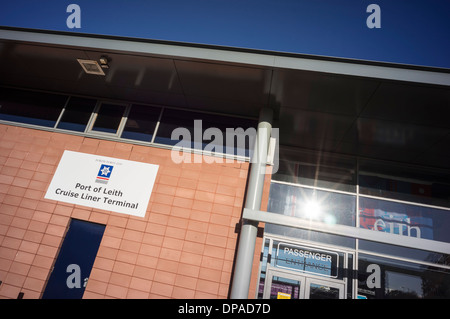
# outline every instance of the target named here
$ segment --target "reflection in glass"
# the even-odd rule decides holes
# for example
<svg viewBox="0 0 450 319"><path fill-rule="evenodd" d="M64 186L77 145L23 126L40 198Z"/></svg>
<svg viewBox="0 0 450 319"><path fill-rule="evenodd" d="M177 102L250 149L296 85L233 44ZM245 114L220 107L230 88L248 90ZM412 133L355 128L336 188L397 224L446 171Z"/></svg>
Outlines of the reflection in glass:
<svg viewBox="0 0 450 319"><path fill-rule="evenodd" d="M415 202L439 206L450 207L450 172L443 170L436 170L429 168L409 166L392 163L381 162L373 160L364 159L360 161L359 168L359 177L360 193L363 194L402 200Z"/></svg>
<svg viewBox="0 0 450 319"><path fill-rule="evenodd" d="M309 220L319 221L329 224L337 224L342 225L355 226L356 196L344 194L323 191L272 182L269 197L268 211Z"/></svg>
<svg viewBox="0 0 450 319"><path fill-rule="evenodd" d="M272 182L269 195L269 201L267 211L296 217L308 220L323 222L329 224L335 224L351 226L355 226L356 204L356 196L344 194L322 191L301 187ZM354 247L355 243L355 239L330 234L322 233L284 226L269 224L265 224L265 232L280 235L311 241L315 241L328 244L339 245L350 247Z"/></svg>
<svg viewBox="0 0 450 319"><path fill-rule="evenodd" d="M309 299L339 299L339 289L337 288L330 287L325 285L321 285L312 283L310 285L310 292Z"/></svg>
<svg viewBox="0 0 450 319"><path fill-rule="evenodd" d="M275 267L293 270L304 273L311 273L315 275L327 277L337 278L339 269L339 256L337 252L319 250L319 249L307 247L302 245L297 245L281 242L276 245L277 249L275 257Z"/></svg>
<svg viewBox="0 0 450 319"><path fill-rule="evenodd" d="M109 104L103 103L99 110L92 130L97 131L109 133L116 133L123 116L126 106L124 105L113 104Z"/></svg>
<svg viewBox="0 0 450 319"><path fill-rule="evenodd" d="M154 132L161 110L161 108L154 107L141 105L133 105L127 118L127 121L121 136L123 138L145 141L151 142Z"/></svg>
<svg viewBox="0 0 450 319"><path fill-rule="evenodd" d="M360 227L372 230L412 237L449 242L450 244L450 232L447 231L450 227L450 218L448 218L450 211L414 205L368 198L360 196L359 204L360 202L359 215Z"/></svg>
<svg viewBox="0 0 450 319"><path fill-rule="evenodd" d="M406 274L400 273L393 271L385 271L385 276L386 286L389 287L387 294L389 298L393 299L398 297L417 298L423 298L422 279L418 276L410 274Z"/></svg>
<svg viewBox="0 0 450 319"><path fill-rule="evenodd" d="M96 100L92 99L88 99L76 97L70 97L70 99L64 110L63 115L58 125L58 128L63 129L71 130L80 132L84 132L88 122L90 118L96 103Z"/></svg>
<svg viewBox="0 0 450 319"><path fill-rule="evenodd" d="M273 276L271 288L270 293L270 299L299 299L300 290L301 286L301 282L296 280L286 278L278 276Z"/></svg>
<svg viewBox="0 0 450 319"><path fill-rule="evenodd" d="M359 240L359 248L362 250L368 251L381 254L387 254L393 256L404 258L412 259L442 265L450 265L450 255L428 251L421 250L417 249L398 246L370 241L364 240Z"/></svg>
<svg viewBox="0 0 450 319"><path fill-rule="evenodd" d="M272 234L284 236L312 242L334 245L337 245L350 248L355 248L355 239L353 238L336 235L320 232L313 231L291 227L277 225L271 224L265 224L265 233Z"/></svg>
<svg viewBox="0 0 450 319"><path fill-rule="evenodd" d="M54 127L68 97L67 96L29 91L24 91L12 89L0 88L0 120L4 120L49 127Z"/></svg>
<svg viewBox="0 0 450 319"><path fill-rule="evenodd" d="M277 172L272 177L273 180L318 187L349 192L356 192L356 162L355 158L336 156L324 155L320 153L303 152L299 150L293 151L280 148L279 155L279 166Z"/></svg>
<svg viewBox="0 0 450 319"><path fill-rule="evenodd" d="M358 286L358 294L363 295L370 299L414 299L418 298L423 299L450 298L450 271L446 269L441 269L436 267L418 264L362 254L359 255Z"/></svg>
<svg viewBox="0 0 450 319"><path fill-rule="evenodd" d="M242 156L250 156L254 141L250 136L245 134L252 131L256 132L255 128L257 124L255 120L195 112L191 112L172 109L165 109L163 113L159 127L154 142L169 145L175 145L186 148L202 149L212 152L232 154ZM190 136L177 135L172 136L175 129L180 129L176 131Z"/></svg>

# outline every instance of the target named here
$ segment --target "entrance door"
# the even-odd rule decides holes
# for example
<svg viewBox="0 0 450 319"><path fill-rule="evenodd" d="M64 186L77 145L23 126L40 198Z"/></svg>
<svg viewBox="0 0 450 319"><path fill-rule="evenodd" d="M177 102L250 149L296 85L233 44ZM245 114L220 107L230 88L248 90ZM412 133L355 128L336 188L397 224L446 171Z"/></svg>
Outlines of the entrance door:
<svg viewBox="0 0 450 319"><path fill-rule="evenodd" d="M81 299L83 295L101 240L106 226L80 220L72 219L59 253L42 298L45 299Z"/></svg>
<svg viewBox="0 0 450 319"><path fill-rule="evenodd" d="M345 283L339 280L318 278L302 274L296 274L288 271L276 269L269 266L268 268L263 296L264 299L344 299L345 295Z"/></svg>
<svg viewBox="0 0 450 319"><path fill-rule="evenodd" d="M305 277L299 276L293 274L271 270L268 270L267 274L266 281L263 298L266 299L305 299L305 284L306 282Z"/></svg>
<svg viewBox="0 0 450 319"><path fill-rule="evenodd" d="M344 299L344 284L342 283L332 281L324 280L313 278L306 278L305 294L308 299Z"/></svg>

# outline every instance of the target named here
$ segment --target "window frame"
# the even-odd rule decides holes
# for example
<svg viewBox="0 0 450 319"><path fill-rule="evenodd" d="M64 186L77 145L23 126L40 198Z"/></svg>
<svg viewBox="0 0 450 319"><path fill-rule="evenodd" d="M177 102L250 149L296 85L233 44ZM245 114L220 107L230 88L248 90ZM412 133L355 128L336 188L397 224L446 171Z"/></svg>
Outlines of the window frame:
<svg viewBox="0 0 450 319"><path fill-rule="evenodd" d="M54 121L50 119L41 118L37 117L27 117L25 116L12 114L12 116L17 116L28 120L24 121L17 121L9 119L0 119L0 123L8 123L18 124L21 126L26 127L39 128L45 130L50 130L55 128L60 119L62 113L66 106L69 99L71 95L69 94L57 93L39 90L28 90L16 87L12 87L0 86L0 90L11 90L21 92L26 92L29 94L33 94L33 93L37 94L46 95L44 94L56 96L65 97L65 101L62 105L58 115L56 117L54 125L49 125L32 123L31 119L32 120L38 120L39 122L46 121ZM1 114L10 115L11 114L0 112Z"/></svg>
<svg viewBox="0 0 450 319"><path fill-rule="evenodd" d="M93 113L96 109L97 105L99 102L99 100L94 98L81 97L77 96L69 95L59 116L55 124L54 129L58 131L61 131L69 133L75 132L81 134L86 132L88 128L92 118ZM63 118L67 108L70 103L72 99L72 98L89 99L94 100L96 101L88 120L83 131L80 131L63 128L58 127L60 124Z"/></svg>
<svg viewBox="0 0 450 319"><path fill-rule="evenodd" d="M163 149L173 149L173 145L169 144L156 143L155 140L157 138L159 129L164 112L166 109L208 114L219 117L223 116L233 118L243 119L257 122L257 117L247 116L234 116L224 113L218 113L205 110L193 109L188 109L180 107L170 106L154 103L148 103L139 101L121 100L78 94L65 94L46 90L28 89L10 86L0 86L0 88L8 90L9 89L29 92L44 93L55 95L60 95L67 97L53 127L17 121L7 120L0 119L0 124L15 126L53 132L58 132L73 135L100 139L158 148ZM161 108L151 141L146 141L121 137L123 133L128 117L130 111L134 104L145 106ZM72 97L97 100L84 131L73 130L62 128L58 128L67 106ZM98 111L102 104L116 104L126 106L117 130L115 133L111 133L93 130L93 126L98 115ZM251 149L249 156L244 156L237 154L213 152L191 148L186 148L182 151L193 154L202 154L215 157L234 160L242 162L250 162Z"/></svg>
<svg viewBox="0 0 450 319"><path fill-rule="evenodd" d="M164 106L150 105L148 105L140 103L130 103L128 109L119 137L121 139L125 141L138 141L144 143L150 143L152 146L153 144L160 124L161 118L165 108ZM141 106L154 108L158 108L159 112L157 118L154 129L153 130L151 140L147 141L140 139L135 139L124 137L123 138L123 133L125 133L125 129L128 121L129 120L129 116L132 111L133 107L137 107Z"/></svg>
<svg viewBox="0 0 450 319"><path fill-rule="evenodd" d="M85 133L91 134L97 136L113 137L120 138L121 135L125 126L126 120L127 122L129 111L130 113L131 103L123 103L114 101L104 100L97 100L96 106L95 106L85 130ZM124 106L125 108L120 119L119 124L115 133L106 132L94 130L94 126L96 121L98 117L99 112L103 104L107 104L114 105Z"/></svg>

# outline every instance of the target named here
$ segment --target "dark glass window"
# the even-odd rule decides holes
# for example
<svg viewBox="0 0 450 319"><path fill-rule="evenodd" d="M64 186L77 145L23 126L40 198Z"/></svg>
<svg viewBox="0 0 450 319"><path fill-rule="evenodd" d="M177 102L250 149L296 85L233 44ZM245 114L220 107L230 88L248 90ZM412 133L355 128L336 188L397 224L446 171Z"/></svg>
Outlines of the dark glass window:
<svg viewBox="0 0 450 319"><path fill-rule="evenodd" d="M360 193L370 195L415 202L433 205L450 207L450 172L409 166L368 160L362 160L360 163L359 177Z"/></svg>
<svg viewBox="0 0 450 319"><path fill-rule="evenodd" d="M322 191L301 187L272 182L270 189L267 211L273 213L296 217L303 219L331 224L336 224L350 226L355 226L356 208L356 196L331 192ZM355 239L324 233L322 233L301 229L279 225L265 224L265 232L273 234L329 244L346 246L347 247L354 247L355 243Z"/></svg>
<svg viewBox="0 0 450 319"><path fill-rule="evenodd" d="M94 124L92 130L101 132L112 133L117 133L118 128L124 114L126 107L125 105L114 104L102 103L99 110Z"/></svg>
<svg viewBox="0 0 450 319"><path fill-rule="evenodd" d="M141 105L132 105L124 130L121 137L125 138L150 142L152 139L154 132L161 110L161 108Z"/></svg>
<svg viewBox="0 0 450 319"><path fill-rule="evenodd" d="M359 249L370 252L394 256L401 258L409 258L407 259L422 261L439 265L450 265L450 255L448 254L434 252L399 246L371 241L365 240L359 240Z"/></svg>
<svg viewBox="0 0 450 319"><path fill-rule="evenodd" d="M270 187L268 211L275 213L331 224L335 224L351 226L355 226L356 204L356 196L310 189L301 187L282 184L273 182Z"/></svg>
<svg viewBox="0 0 450 319"><path fill-rule="evenodd" d="M68 103L65 108L63 115L58 125L58 128L81 132L84 132L93 111L96 104L96 100L76 97L71 97Z"/></svg>
<svg viewBox="0 0 450 319"><path fill-rule="evenodd" d="M279 156L279 166L277 172L272 177L273 180L282 181L298 184L327 188L351 192L356 192L356 160L352 158L325 155L318 153L296 151L292 152L281 148Z"/></svg>
<svg viewBox="0 0 450 319"><path fill-rule="evenodd" d="M202 149L207 151L232 154L236 155L249 156L253 145L257 122L254 120L238 118L194 112L183 111L171 109L165 109L163 113L160 125L155 139L155 143L174 145L198 149Z"/></svg>
<svg viewBox="0 0 450 319"><path fill-rule="evenodd" d="M400 261L374 256L359 254L358 267L358 294L363 295L369 299L446 299L450 298L450 271L436 267Z"/></svg>
<svg viewBox="0 0 450 319"><path fill-rule="evenodd" d="M162 116L161 122L158 129L157 135L155 139L155 143L174 145L180 142L183 139L171 139L173 131L178 128L186 128L188 131L190 136L189 137L192 141L194 138L194 117L196 113L187 112L174 110L170 109L165 109ZM186 147L191 147L191 140L186 140Z"/></svg>
<svg viewBox="0 0 450 319"><path fill-rule="evenodd" d="M49 127L54 127L68 97L67 96L37 92L25 91L13 89L0 88L0 119L5 120Z"/></svg>

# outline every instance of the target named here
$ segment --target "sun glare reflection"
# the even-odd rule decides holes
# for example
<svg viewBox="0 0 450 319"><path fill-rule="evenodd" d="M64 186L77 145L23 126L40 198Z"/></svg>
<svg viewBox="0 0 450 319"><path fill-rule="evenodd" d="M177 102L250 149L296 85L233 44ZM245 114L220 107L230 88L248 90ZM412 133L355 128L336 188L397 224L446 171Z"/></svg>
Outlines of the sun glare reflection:
<svg viewBox="0 0 450 319"><path fill-rule="evenodd" d="M310 200L306 202L304 206L304 213L306 217L312 220L319 220L322 214L322 208L320 204L317 200Z"/></svg>

